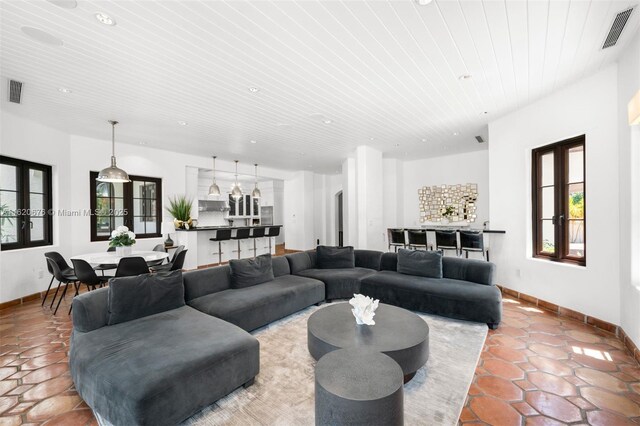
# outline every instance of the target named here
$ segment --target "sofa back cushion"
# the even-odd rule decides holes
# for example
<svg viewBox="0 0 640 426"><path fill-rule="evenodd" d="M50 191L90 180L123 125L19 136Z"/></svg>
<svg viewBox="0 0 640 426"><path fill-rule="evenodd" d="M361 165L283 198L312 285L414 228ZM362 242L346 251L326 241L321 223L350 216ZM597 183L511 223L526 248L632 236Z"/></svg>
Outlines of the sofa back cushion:
<svg viewBox="0 0 640 426"><path fill-rule="evenodd" d="M324 246L320 245L316 247L316 267L319 269L334 269L355 268L355 258L354 249L352 246L342 247Z"/></svg>
<svg viewBox="0 0 640 426"><path fill-rule="evenodd" d="M314 268L315 266L312 262L307 252L301 252L297 253L289 254L285 256L289 262L291 274L296 274L301 271Z"/></svg>
<svg viewBox="0 0 640 426"><path fill-rule="evenodd" d="M380 271L397 271L397 259L398 255L394 252L384 252L381 257L380 267Z"/></svg>
<svg viewBox="0 0 640 426"><path fill-rule="evenodd" d="M255 257L255 259L250 258L244 259L230 260L229 264L231 272L231 287L236 289L248 287L267 282L272 281L274 277L271 254L266 254Z"/></svg>
<svg viewBox="0 0 640 426"><path fill-rule="evenodd" d="M185 291L185 300L189 301L199 297L229 289L231 285L230 269L228 265L214 267L185 272L183 276Z"/></svg>
<svg viewBox="0 0 640 426"><path fill-rule="evenodd" d="M272 265L274 277L277 277L291 274L289 263L287 259L283 256L272 257Z"/></svg>
<svg viewBox="0 0 640 426"><path fill-rule="evenodd" d="M473 259L466 259L450 257L443 257L443 274L445 278L461 280L487 285L493 285L495 278L495 264L483 260Z"/></svg>
<svg viewBox="0 0 640 426"><path fill-rule="evenodd" d="M108 302L109 313L108 326L175 309L185 305L182 271L173 271L173 272L114 278L109 281Z"/></svg>
<svg viewBox="0 0 640 426"><path fill-rule="evenodd" d="M78 296L73 298L72 303L73 307L72 314L73 322L72 320L74 330L81 332L88 332L106 326L109 318L108 303L108 294L109 288L105 287L84 293Z"/></svg>
<svg viewBox="0 0 640 426"><path fill-rule="evenodd" d="M443 278L442 253L438 251L430 251L412 250L400 249L398 253L397 271L402 274L418 276L422 276L430 278Z"/></svg>
<svg viewBox="0 0 640 426"><path fill-rule="evenodd" d="M357 249L354 251L355 257L355 266L358 267L372 269L377 271L380 270L381 262L382 252L373 250L363 250Z"/></svg>

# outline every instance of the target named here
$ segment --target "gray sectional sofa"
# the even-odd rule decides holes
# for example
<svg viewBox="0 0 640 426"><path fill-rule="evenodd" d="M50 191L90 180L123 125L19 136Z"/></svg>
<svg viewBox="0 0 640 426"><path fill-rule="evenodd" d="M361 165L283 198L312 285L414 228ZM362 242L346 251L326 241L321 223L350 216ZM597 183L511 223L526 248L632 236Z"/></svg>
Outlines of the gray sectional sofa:
<svg viewBox="0 0 640 426"><path fill-rule="evenodd" d="M182 273L155 274L112 279L108 288L92 291L73 299L73 328L69 361L73 380L81 397L104 421L117 425L175 425L241 386L251 385L259 370L259 342L247 332L326 300L349 298L356 292L378 298L383 302L419 311L486 323L492 328L498 325L501 314L500 292L493 284L495 266L487 262L449 258L440 260L439 279L410 275L422 273L422 263L415 264L413 269L400 265L404 273L398 272L397 254L351 249L340 250L319 246L317 250L292 254L281 257L260 256L254 260L232 261L227 265Z"/></svg>

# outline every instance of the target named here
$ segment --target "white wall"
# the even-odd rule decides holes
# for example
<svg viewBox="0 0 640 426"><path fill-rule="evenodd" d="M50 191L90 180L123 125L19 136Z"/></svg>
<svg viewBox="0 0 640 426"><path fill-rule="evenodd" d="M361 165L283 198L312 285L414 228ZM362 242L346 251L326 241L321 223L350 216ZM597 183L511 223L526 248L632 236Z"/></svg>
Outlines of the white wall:
<svg viewBox="0 0 640 426"><path fill-rule="evenodd" d="M490 219L492 228L505 229L507 233L504 238L492 240L492 260L497 264L498 283L508 287L616 324L620 324L620 293L618 191L618 153L616 147L618 133L617 66L613 64L602 71L552 95L489 123L489 175ZM586 214L587 266L583 267L561 264L531 258L531 149L582 134L586 134Z"/></svg>
<svg viewBox="0 0 640 426"><path fill-rule="evenodd" d="M419 210L418 189L424 186L478 183L477 218L470 226L481 228L485 220L489 220L489 155L487 149L465 153L403 162L400 168L402 172L403 186L403 217L399 218L403 221L392 226L420 226L419 217Z"/></svg>
<svg viewBox="0 0 640 426"><path fill-rule="evenodd" d="M69 135L65 133L2 110L0 114L1 130L0 151L3 155L53 166L53 206L55 210L67 208L70 197L69 187L71 179L70 167ZM0 252L0 303L22 297L46 289L51 277L47 271L44 253L48 251L60 251L66 256L70 255L71 239L66 231L73 219L56 215L53 219L53 246L5 251Z"/></svg>
<svg viewBox="0 0 640 426"><path fill-rule="evenodd" d="M358 146L355 154L356 162L356 190L358 225L356 249L384 250L385 246L385 233L383 229L383 203L382 194L383 182L382 151L366 146Z"/></svg>
<svg viewBox="0 0 640 426"><path fill-rule="evenodd" d="M640 202L640 125L629 127L627 119L627 104L631 98L640 88L640 30L620 58L618 68L618 111L620 197L619 201L620 225L620 289L621 325L629 337L640 347L640 260Z"/></svg>
<svg viewBox="0 0 640 426"><path fill-rule="evenodd" d="M314 206L314 176L312 172L306 171L300 171L295 173L291 179L285 180L284 185L284 211L283 224L286 231L286 248L294 250L306 250L315 247L314 230L315 211Z"/></svg>

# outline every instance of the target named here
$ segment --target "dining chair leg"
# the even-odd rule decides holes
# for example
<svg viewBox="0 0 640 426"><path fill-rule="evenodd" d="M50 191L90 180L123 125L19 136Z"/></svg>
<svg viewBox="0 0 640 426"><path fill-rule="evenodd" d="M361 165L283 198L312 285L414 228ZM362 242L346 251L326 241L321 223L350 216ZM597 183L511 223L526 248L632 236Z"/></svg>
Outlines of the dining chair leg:
<svg viewBox="0 0 640 426"><path fill-rule="evenodd" d="M62 283L60 281L57 287L53 297L50 305L50 309L52 309L53 305L55 302L55 298L56 298L60 287Z"/></svg>
<svg viewBox="0 0 640 426"><path fill-rule="evenodd" d="M56 307L54 311L54 315L56 315L56 314L61 302L64 298L68 287L68 283L66 283L63 291Z"/></svg>
<svg viewBox="0 0 640 426"><path fill-rule="evenodd" d="M52 276L51 280L46 292L42 301L41 306L43 306L45 302L51 287L54 280L54 277Z"/></svg>

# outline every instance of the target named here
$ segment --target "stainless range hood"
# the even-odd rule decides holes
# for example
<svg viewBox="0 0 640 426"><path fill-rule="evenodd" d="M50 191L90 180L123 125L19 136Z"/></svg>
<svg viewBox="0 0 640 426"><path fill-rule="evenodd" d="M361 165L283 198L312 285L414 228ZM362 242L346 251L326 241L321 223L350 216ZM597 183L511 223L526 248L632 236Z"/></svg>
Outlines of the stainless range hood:
<svg viewBox="0 0 640 426"><path fill-rule="evenodd" d="M218 200L198 200L198 212L224 212L229 210L228 201Z"/></svg>

